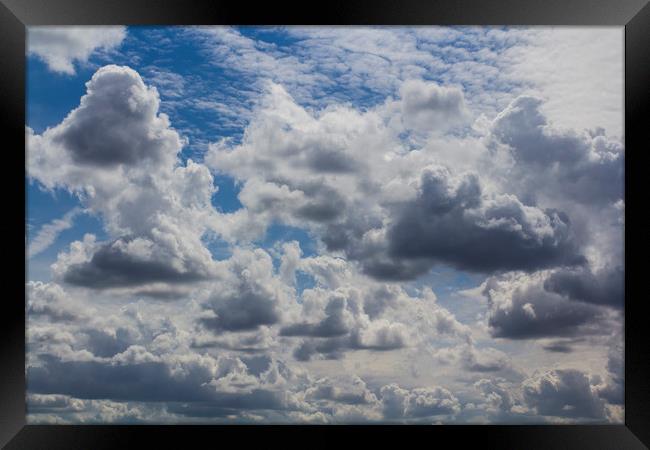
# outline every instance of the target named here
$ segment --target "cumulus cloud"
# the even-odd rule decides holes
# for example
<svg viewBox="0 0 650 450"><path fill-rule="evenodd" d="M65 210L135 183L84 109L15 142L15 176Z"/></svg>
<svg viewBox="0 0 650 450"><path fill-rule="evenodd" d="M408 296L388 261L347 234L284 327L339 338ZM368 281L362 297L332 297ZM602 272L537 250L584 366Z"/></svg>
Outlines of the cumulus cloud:
<svg viewBox="0 0 650 450"><path fill-rule="evenodd" d="M572 336L595 333L607 333L603 327L607 322L608 314L598 307L587 303L569 301L557 293L546 291L544 285L549 273L538 272L533 274L513 273L488 279L484 284L483 293L488 301L488 324L493 336L514 339L524 339L559 336Z"/></svg>
<svg viewBox="0 0 650 450"><path fill-rule="evenodd" d="M408 205L389 233L391 253L399 257L412 258L430 258L451 264L462 270L475 270L489 273L500 270L532 270L551 266L576 264L584 261L570 235L570 222L565 213L523 205L515 196L503 195L485 201L481 197L481 189L476 175L466 175L459 179L452 179L448 171L435 168L424 171L418 196L412 205Z"/></svg>
<svg viewBox="0 0 650 450"><path fill-rule="evenodd" d="M236 250L232 258L227 261L228 271L227 278L216 284L204 306L207 314L200 319L201 323L206 327L218 333L225 331L247 331L256 329L261 326L267 326L276 324L281 320L282 310L288 308L293 297L292 289L283 283L275 273L271 257L260 248L253 251Z"/></svg>
<svg viewBox="0 0 650 450"><path fill-rule="evenodd" d="M514 188L516 182L521 195L532 196L536 189L556 199L571 197L578 203L593 204L613 203L623 198L624 162L623 147L619 141L608 137L602 128L578 133L570 129L562 129L551 126L541 110L542 100L536 97L522 96L513 100L495 119L492 125L492 136L509 148L516 164L518 179L512 181L509 187ZM544 186L544 180L551 178L557 181L553 184Z"/></svg>
<svg viewBox="0 0 650 450"><path fill-rule="evenodd" d="M26 312L28 316L35 317L43 316L54 322L63 321L74 321L82 318L83 313L81 313L74 303L70 301L69 297L61 287L53 283L45 283L37 281L28 281L26 288Z"/></svg>
<svg viewBox="0 0 650 450"><path fill-rule="evenodd" d="M623 307L624 281L624 272L622 267L618 266L613 268L606 268L594 273L587 269L581 268L570 271L562 271L554 272L544 283L544 288L548 291L560 294L574 300L601 305L607 305L619 308Z"/></svg>
<svg viewBox="0 0 650 450"><path fill-rule="evenodd" d="M606 413L605 403L599 396L588 375L579 370L553 370L530 378L523 383L523 397L527 405L535 410L537 414L544 416L554 416L558 417L594 419L604 421Z"/></svg>
<svg viewBox="0 0 650 450"><path fill-rule="evenodd" d="M395 384L383 386L380 390L384 416L387 419L422 418L443 415L452 415L460 411L460 405L458 399L450 392L446 388L437 387L405 389Z"/></svg>
<svg viewBox="0 0 650 450"><path fill-rule="evenodd" d="M189 160L185 166L178 166L177 156L184 142L163 114L158 112L160 101L156 90L145 85L138 73L129 68L110 65L99 69L87 84L87 91L80 104L59 125L49 128L40 136L28 130L28 175L50 189L61 187L74 192L88 209L101 217L113 239L104 243L96 243L92 236L71 245L69 252L60 254L54 269L55 274L67 283L93 288L106 288L132 286L156 282L180 283L200 280L214 274L211 255L200 240L205 230L205 217L212 214L211 197L215 190L211 175L205 167Z"/></svg>
<svg viewBox="0 0 650 450"><path fill-rule="evenodd" d="M289 30L292 45L280 46L228 28L182 31L200 39L237 82L217 90L224 97L241 85L240 105L198 100L245 125L234 137L213 141L206 154L186 159L186 141L161 109L191 103L198 86L164 68L143 68L162 95L131 68L111 65L99 69L88 82L79 106L41 134L27 128L27 176L48 190L64 189L78 197L82 209L102 219L107 239L88 234L59 253L52 267L52 283L28 283L28 369L30 410L39 421L195 422L332 423L468 421L619 421L622 416L622 346L604 337L620 329L624 271L622 254L624 146L601 129L570 131L551 121L543 100L504 83L497 56L519 40L503 30L440 29L423 30ZM241 209L225 213L211 202L219 200L215 176L233 178ZM45 248L73 222L65 218L41 228L34 251ZM272 237L275 225L301 230L310 247ZM218 261L209 250L212 238L227 247L228 256ZM591 348L579 362L571 352L575 344L588 340ZM491 44L480 53L473 46L448 44L451 38ZM327 90L334 78L349 91L337 96ZM349 92L367 92L363 101L347 102ZM301 49L289 58L286 50L294 44ZM457 296L460 285L473 295Z"/></svg>
<svg viewBox="0 0 650 450"><path fill-rule="evenodd" d="M300 360L308 360L317 355L327 358L341 358L346 351L357 350L386 351L406 347L411 339L404 324L383 319L372 320L363 312L363 300L359 291L348 288L340 288L330 293L321 289L310 290L303 293L303 317L319 319L287 325L280 330L280 335L288 337L308 337L294 350L294 356Z"/></svg>
<svg viewBox="0 0 650 450"><path fill-rule="evenodd" d="M245 134L243 144L233 147L215 143L205 160L214 170L232 175L244 182L239 197L247 213L232 213L240 227L246 222L245 216L254 212L257 226L277 220L296 226L305 226L316 233L330 251L342 251L349 258L360 262L366 273L381 279L396 280L412 279L424 273L437 263L449 264L463 270L482 271L533 270L549 267L581 264L587 261L581 251L582 242L575 237L570 218L564 211L525 202L512 193L495 190L495 184L485 185L476 173L456 170L440 165L434 148L423 148L416 151L406 151L398 137L399 132L381 121L387 112L382 107L362 113L341 107L333 107L313 116L302 108L279 86L272 84ZM348 165L350 170L329 173L304 163L315 154L328 154L333 149L356 163ZM520 98L496 120L492 133L503 141L508 129L519 130L517 126L506 127L506 119L520 103L527 105L527 98ZM215 224L216 231L232 239L234 234L222 224ZM579 147L581 161L590 161L591 150ZM546 154L546 143L539 150L526 148L532 154ZM405 85L405 92L416 87L430 88L417 83ZM442 95L434 85L434 95ZM489 150L485 148L483 157L487 158ZM543 131L533 131L542 137ZM529 193L521 191L526 199Z"/></svg>
<svg viewBox="0 0 650 450"><path fill-rule="evenodd" d="M83 63L87 62L90 56L98 50L109 51L119 46L127 35L125 27L101 26L62 27L50 26L29 26L27 36L27 52L37 56L45 62L51 71L71 75L75 73L74 62Z"/></svg>
<svg viewBox="0 0 650 450"><path fill-rule="evenodd" d="M45 131L42 137L46 148L33 150L35 159L31 162L30 167L38 175L39 161L56 150L47 147L58 147L75 165L84 166L112 167L119 164L132 165L150 161L155 164L164 163L168 164L172 163L181 146L181 142L176 132L170 128L169 119L163 114L158 114L160 100L156 90L145 85L138 73L129 68L110 65L100 68L86 84L86 93L81 99L79 107L75 109L57 126ZM39 150L44 153L41 157Z"/></svg>
<svg viewBox="0 0 650 450"><path fill-rule="evenodd" d="M188 268L181 262L173 265L175 255L167 253L151 241L143 238L121 238L110 243L99 245L97 249L93 249L89 260L68 265L63 276L63 281L75 285L92 288L125 287L157 282L178 283L187 283L204 279L207 275L200 272L201 268Z"/></svg>

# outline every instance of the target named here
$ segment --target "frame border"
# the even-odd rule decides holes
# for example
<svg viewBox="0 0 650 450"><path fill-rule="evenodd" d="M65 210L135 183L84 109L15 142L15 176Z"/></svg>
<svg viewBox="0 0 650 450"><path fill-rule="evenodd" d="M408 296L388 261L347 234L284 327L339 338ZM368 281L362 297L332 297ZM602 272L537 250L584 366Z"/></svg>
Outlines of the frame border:
<svg viewBox="0 0 650 450"><path fill-rule="evenodd" d="M299 25L625 25L625 201L639 211L643 178L643 149L647 145L645 117L650 116L650 3L646 0L501 0L488 2L479 0L439 0L434 3L421 0L330 1L321 3L310 9L284 3L268 2L252 7L245 3L199 0L159 0L155 3L141 0L0 0L0 121L5 136L10 136L12 145L5 147L12 159L11 166L17 169L3 173L4 192L11 193L25 180L17 166L25 167L25 27L32 25L107 25L111 24L140 25L234 24ZM648 448L650 440L650 338L644 312L643 298L625 305L625 425L509 425L385 426L315 426L299 425L277 426L81 426L25 425L25 266L18 266L24 275L10 277L10 291L6 295L1 316L0 415L0 444L9 448L43 448L58 449L131 447L141 443L151 443L152 435L167 447L198 438L220 441L224 438L250 441L253 434L266 439L283 438L285 433L298 437L318 435L321 444L334 444L339 437L368 437L378 440L415 437L463 444L471 442L498 448ZM629 220L630 213L626 212L625 240L636 244L625 248L625 274L626 292L642 292L643 267L632 263L634 257L643 256L647 243L637 222ZM26 228L20 216L5 218L11 235L19 236ZM17 249L12 255L17 258L26 251L18 239L13 239ZM25 189L22 183L22 208L26 207Z"/></svg>

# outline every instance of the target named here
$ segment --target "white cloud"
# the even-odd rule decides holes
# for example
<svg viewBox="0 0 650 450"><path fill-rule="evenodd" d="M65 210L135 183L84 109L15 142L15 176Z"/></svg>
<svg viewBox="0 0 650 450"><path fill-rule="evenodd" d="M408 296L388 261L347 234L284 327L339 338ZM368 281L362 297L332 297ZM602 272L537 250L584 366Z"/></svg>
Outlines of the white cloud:
<svg viewBox="0 0 650 450"><path fill-rule="evenodd" d="M34 237L29 239L28 252L28 259L42 252L52 245L58 237L60 233L72 227L73 225L73 221L78 214L82 212L79 208L74 208L65 214L60 219L56 219L49 223L43 225L38 231Z"/></svg>
<svg viewBox="0 0 650 450"><path fill-rule="evenodd" d="M579 130L603 127L609 135L614 136L622 142L624 136L623 111L624 27L545 27L526 31L526 45L512 47L503 55L513 63L505 69L509 77L529 84L529 92L541 95L546 99L544 110L555 125Z"/></svg>
<svg viewBox="0 0 650 450"><path fill-rule="evenodd" d="M119 46L127 35L125 27L101 26L67 26L63 27L53 26L29 26L27 36L27 52L37 56L45 61L51 71L71 75L75 73L74 63L86 63L91 55L99 50L109 51Z"/></svg>

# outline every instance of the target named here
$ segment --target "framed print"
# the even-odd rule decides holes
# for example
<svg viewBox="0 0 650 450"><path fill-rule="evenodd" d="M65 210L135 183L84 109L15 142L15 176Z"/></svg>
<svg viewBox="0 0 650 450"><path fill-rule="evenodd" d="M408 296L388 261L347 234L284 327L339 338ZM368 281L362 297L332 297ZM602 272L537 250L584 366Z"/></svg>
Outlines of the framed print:
<svg viewBox="0 0 650 450"><path fill-rule="evenodd" d="M648 338L642 297L643 265L631 262L643 254L643 219L629 219L642 207L642 176L648 103L650 6L645 1L501 2L332 2L310 10L274 4L258 8L229 2L50 2L2 0L2 131L12 137L5 176L7 197L23 205L24 224L14 212L6 213L7 234L26 236L15 252L25 257L25 266L8 261L3 343L1 435L6 448L133 448L156 438L168 447L188 446L187 440L285 439L307 446L315 438L329 445L348 437L383 440L419 439L498 448L648 448Z"/></svg>

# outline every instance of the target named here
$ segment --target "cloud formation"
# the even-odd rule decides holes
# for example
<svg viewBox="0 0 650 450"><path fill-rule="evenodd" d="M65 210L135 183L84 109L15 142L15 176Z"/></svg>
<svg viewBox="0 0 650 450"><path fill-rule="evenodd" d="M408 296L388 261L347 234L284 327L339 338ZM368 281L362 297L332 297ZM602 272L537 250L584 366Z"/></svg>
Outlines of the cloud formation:
<svg viewBox="0 0 650 450"><path fill-rule="evenodd" d="M622 305L623 301L624 149L620 139L594 124L576 131L557 121L557 104L513 78L511 57L535 31L467 28L387 29L216 29L146 30L123 43L126 51L111 64L96 70L77 106L64 118L38 134L27 126L27 175L46 192L68 191L81 210L100 219L103 228L69 243L51 262L51 280L27 283L29 412L35 422L94 423L492 423L621 422L623 416ZM43 226L32 243L33 252L47 248L62 230L79 226L68 216ZM172 35L197 47L190 57L220 68L207 76L186 71L187 55L178 54ZM148 42L175 61L152 67Z"/></svg>
<svg viewBox="0 0 650 450"><path fill-rule="evenodd" d="M125 27L101 26L60 27L52 26L29 26L27 37L27 53L36 55L46 63L51 71L71 75L75 74L75 62L86 63L91 55L99 50L109 51L119 46L127 35Z"/></svg>

